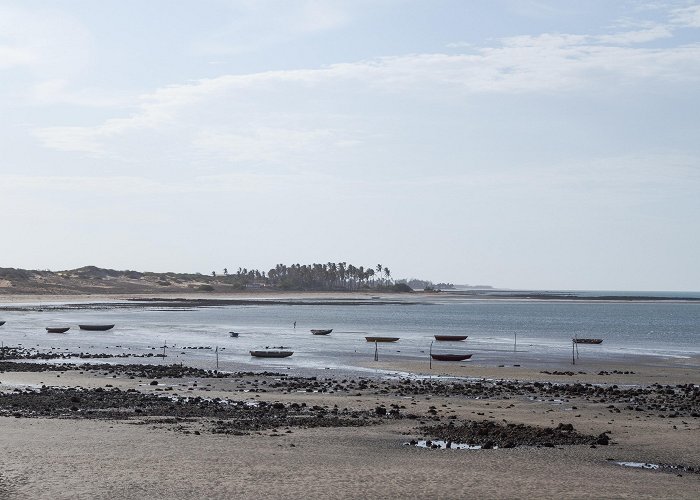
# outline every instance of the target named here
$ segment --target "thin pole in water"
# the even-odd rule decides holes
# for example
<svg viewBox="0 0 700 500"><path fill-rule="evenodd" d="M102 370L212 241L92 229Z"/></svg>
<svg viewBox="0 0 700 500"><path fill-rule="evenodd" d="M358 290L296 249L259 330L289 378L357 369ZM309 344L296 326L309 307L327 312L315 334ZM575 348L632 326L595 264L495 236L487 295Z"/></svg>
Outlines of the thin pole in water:
<svg viewBox="0 0 700 500"><path fill-rule="evenodd" d="M431 370L432 368L432 351L433 341L431 341L429 353L429 359L430 357L429 366Z"/></svg>
<svg viewBox="0 0 700 500"><path fill-rule="evenodd" d="M378 361L378 343L375 339L375 348L374 361Z"/></svg>
<svg viewBox="0 0 700 500"><path fill-rule="evenodd" d="M514 352L517 352L517 332L514 332Z"/></svg>
<svg viewBox="0 0 700 500"><path fill-rule="evenodd" d="M216 366L217 372L219 369L219 360L218 349L218 345L215 350L216 356Z"/></svg>
<svg viewBox="0 0 700 500"><path fill-rule="evenodd" d="M576 343L574 339L572 339L572 364L575 365L575 347Z"/></svg>

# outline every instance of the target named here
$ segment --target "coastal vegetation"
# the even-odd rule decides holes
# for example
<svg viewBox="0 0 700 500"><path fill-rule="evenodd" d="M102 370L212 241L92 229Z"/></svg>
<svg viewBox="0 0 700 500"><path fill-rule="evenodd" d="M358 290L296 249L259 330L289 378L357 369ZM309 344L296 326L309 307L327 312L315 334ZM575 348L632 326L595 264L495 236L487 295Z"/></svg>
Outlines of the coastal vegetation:
<svg viewBox="0 0 700 500"><path fill-rule="evenodd" d="M229 274L227 269L224 269L224 276L219 276L220 281L241 286L248 286L271 287L286 290L310 290L329 291L336 290L385 289L390 288L394 285L389 268L379 264L374 267L357 266L343 262L335 263L329 263L298 264L288 265L278 264L267 272L263 271L240 268L233 274Z"/></svg>
<svg viewBox="0 0 700 500"><path fill-rule="evenodd" d="M229 268L207 274L166 272L162 273L107 269L94 266L86 266L76 269L59 271L0 268L0 293L47 293L51 294L68 293L137 293L174 292L183 290L205 292L222 292L242 290L327 291L384 291L409 292L413 290L405 280L395 281L388 266L381 264L370 266L359 266L345 262L327 262L329 263L295 264L289 265L279 264L268 270L250 269L239 267L235 272L229 272Z"/></svg>
<svg viewBox="0 0 700 500"><path fill-rule="evenodd" d="M450 283L433 283L432 281L413 278L407 280L397 280L396 282L397 284L404 283L414 290L418 289L422 289L427 291L431 291L453 289L455 288L454 284Z"/></svg>

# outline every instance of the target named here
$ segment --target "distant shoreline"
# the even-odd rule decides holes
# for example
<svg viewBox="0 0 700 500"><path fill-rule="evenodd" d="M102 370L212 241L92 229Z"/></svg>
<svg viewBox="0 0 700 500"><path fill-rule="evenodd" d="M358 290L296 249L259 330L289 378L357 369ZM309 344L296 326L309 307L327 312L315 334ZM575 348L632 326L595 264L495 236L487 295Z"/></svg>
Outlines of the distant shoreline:
<svg viewBox="0 0 700 500"><path fill-rule="evenodd" d="M481 293L470 291L457 291L398 293L382 293L362 291L340 291L332 292L264 290L266 291L208 292L125 293L121 292L108 293L60 294L43 293L31 294L0 294L0 310L48 307L63 304L79 304L83 307L109 304L135 308L159 306L168 307L205 307L235 305L318 305L348 306L397 304L404 305L428 304L438 301L452 300L499 301L522 301L583 302L640 302L644 303L663 302L681 302L700 303L700 296L616 295L585 295L586 291L579 295L573 293L505 291L491 290Z"/></svg>
<svg viewBox="0 0 700 500"><path fill-rule="evenodd" d="M444 292L449 294L498 299L523 299L546 300L575 300L598 301L700 301L700 292L679 292L679 294L667 295L647 295L645 291L637 294L625 292L625 295L612 294L608 292L600 295L595 295L588 291L576 292L558 292L483 290L481 294L477 291L460 291ZM689 296L680 295L685 293Z"/></svg>

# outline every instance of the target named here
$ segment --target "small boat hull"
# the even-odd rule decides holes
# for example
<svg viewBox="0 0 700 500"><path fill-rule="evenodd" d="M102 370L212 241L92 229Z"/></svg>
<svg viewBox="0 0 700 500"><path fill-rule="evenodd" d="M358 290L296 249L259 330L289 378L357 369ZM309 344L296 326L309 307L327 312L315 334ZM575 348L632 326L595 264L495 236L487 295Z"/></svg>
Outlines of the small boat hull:
<svg viewBox="0 0 700 500"><path fill-rule="evenodd" d="M254 357L271 358L283 358L291 356L294 352L292 351L264 350L262 351L250 351L250 355Z"/></svg>
<svg viewBox="0 0 700 500"><path fill-rule="evenodd" d="M579 344L601 344L603 341L603 339L585 338L576 338L572 339L574 343Z"/></svg>
<svg viewBox="0 0 700 500"><path fill-rule="evenodd" d="M365 337L367 342L395 342L399 340L401 338L396 337L392 337L372 336L368 336L366 337Z"/></svg>
<svg viewBox="0 0 700 500"><path fill-rule="evenodd" d="M230 331L229 333L231 338L237 338L239 335L239 333L234 331Z"/></svg>
<svg viewBox="0 0 700 500"><path fill-rule="evenodd" d="M434 335L435 339L439 341L462 341L467 339L469 337L466 335Z"/></svg>
<svg viewBox="0 0 700 500"><path fill-rule="evenodd" d="M4 325L6 321L0 321L0 326Z"/></svg>
<svg viewBox="0 0 700 500"><path fill-rule="evenodd" d="M314 335L327 335L331 333L332 331L332 329L311 329L311 333Z"/></svg>
<svg viewBox="0 0 700 500"><path fill-rule="evenodd" d="M66 333L70 328L71 327L46 327L47 333Z"/></svg>
<svg viewBox="0 0 700 500"><path fill-rule="evenodd" d="M474 354L431 354L432 359L440 361L462 361L470 359Z"/></svg>
<svg viewBox="0 0 700 500"><path fill-rule="evenodd" d="M116 325L112 324L110 325L80 324L79 327L81 330L94 331L106 331L111 329Z"/></svg>

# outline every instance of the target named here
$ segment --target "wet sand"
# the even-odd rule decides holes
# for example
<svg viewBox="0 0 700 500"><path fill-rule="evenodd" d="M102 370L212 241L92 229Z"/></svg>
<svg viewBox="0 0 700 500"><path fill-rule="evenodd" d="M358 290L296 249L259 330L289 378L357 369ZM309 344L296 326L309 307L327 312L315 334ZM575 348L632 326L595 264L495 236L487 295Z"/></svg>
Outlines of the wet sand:
<svg viewBox="0 0 700 500"><path fill-rule="evenodd" d="M629 355L618 359L597 359L590 357L579 359L574 366L569 359L564 358L560 361L546 364L538 363L515 363L511 360L504 359L502 364L483 364L479 361L449 362L432 361L432 369L428 360L422 361L368 361L363 364L365 368L417 374L423 376L478 378L532 381L546 381L568 383L616 384L620 385L683 384L688 383L695 384L700 382L700 356L690 356L683 358L674 358Z"/></svg>

